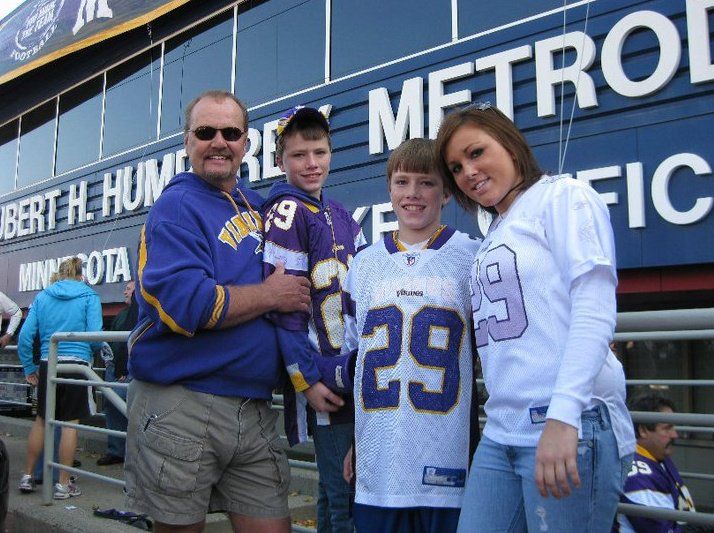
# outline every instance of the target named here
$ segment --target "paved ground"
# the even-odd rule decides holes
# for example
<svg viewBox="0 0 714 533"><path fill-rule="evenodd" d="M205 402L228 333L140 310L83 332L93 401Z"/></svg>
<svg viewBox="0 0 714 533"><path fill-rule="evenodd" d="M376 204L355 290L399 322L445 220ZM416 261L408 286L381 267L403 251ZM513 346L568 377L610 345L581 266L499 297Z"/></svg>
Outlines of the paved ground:
<svg viewBox="0 0 714 533"><path fill-rule="evenodd" d="M54 501L48 507L43 504L41 486L34 494L21 494L17 488L24 464L26 451L26 438L31 422L27 420L0 416L0 436L6 444L10 458L10 486L9 513L6 532L29 533L51 533L68 532L76 533L119 532L135 533L140 530L115 521L94 516L92 510L112 508L126 510L122 487L97 480L79 473L78 485L84 494L78 497L62 501ZM315 475L311 472L303 473L293 470L293 484L290 501L294 521L314 518L314 497ZM82 468L122 480L122 465L100 467L95 464L102 451L102 443L80 431L80 450L76 456L82 463ZM208 516L206 532L227 532L232 530L224 514L214 514Z"/></svg>

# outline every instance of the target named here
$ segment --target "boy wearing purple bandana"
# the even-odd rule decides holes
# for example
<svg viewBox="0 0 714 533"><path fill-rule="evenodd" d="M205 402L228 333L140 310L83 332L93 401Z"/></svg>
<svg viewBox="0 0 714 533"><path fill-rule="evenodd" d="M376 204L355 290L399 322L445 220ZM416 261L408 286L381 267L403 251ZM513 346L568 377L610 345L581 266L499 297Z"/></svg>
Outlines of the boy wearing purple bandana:
<svg viewBox="0 0 714 533"><path fill-rule="evenodd" d="M290 380L285 389L285 430L291 445L305 441L309 430L313 437L319 474L318 531L331 532L353 531L350 509L352 496L350 486L342 477L342 460L350 447L354 430L354 410L351 398L340 399L322 383L315 356L339 356L344 336L342 283L352 258L366 243L360 227L341 204L326 197L323 187L329 172L331 156L330 130L328 121L317 109L299 106L292 109L279 120L276 160L280 168L286 173L287 182L273 185L265 204L264 227L265 236L264 275L269 276L280 262L288 273L307 277L311 282L312 313L275 313L270 317L277 326L279 342Z"/></svg>

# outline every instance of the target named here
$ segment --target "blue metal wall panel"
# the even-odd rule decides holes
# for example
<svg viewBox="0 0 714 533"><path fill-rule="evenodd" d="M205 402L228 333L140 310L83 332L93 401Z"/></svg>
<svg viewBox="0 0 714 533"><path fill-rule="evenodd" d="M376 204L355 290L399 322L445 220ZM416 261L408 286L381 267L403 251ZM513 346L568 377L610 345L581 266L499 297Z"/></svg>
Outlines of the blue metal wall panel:
<svg viewBox="0 0 714 533"><path fill-rule="evenodd" d="M666 0L629 2L610 0L599 0L591 4L586 33L595 41L596 59L587 72L595 82L598 106L587 110L576 107L563 171L569 173L615 165L620 168L621 176L592 183L596 191L618 194L618 203L609 207L616 236L619 269L623 269L714 263L714 211L692 225L675 225L663 219L654 208L650 191L651 177L660 163L674 154L692 152L714 166L712 119L714 112L714 81L693 85L690 79L685 2ZM251 110L251 126L262 132L263 124L277 118L292 104L332 105L333 150L332 171L326 186L327 193L352 209L388 201L384 173L388 152L369 154L369 91L383 86L389 93L394 114L399 106L403 81L417 76L423 79L424 136L429 135L428 117L429 73L527 44L535 48L535 42L563 34L563 14L556 14L506 28L342 80L278 102ZM58 204L58 229L43 234L0 241L1 265L0 288L13 295L20 263L58 256L78 250L100 249L120 245L130 248L133 266L139 227L147 209L105 218L100 217L103 188L103 174L128 165L135 169L139 162L181 149L182 138L174 137L3 198L3 205L55 187L67 191L71 183L89 180L88 210L98 214L94 222L67 229L67 195L63 195ZM666 16L676 26L683 52L675 76L660 90L645 97L629 98L618 94L606 83L601 64L602 43L615 24L626 15L641 10L651 10ZM558 169L560 117L537 117L536 98L536 61L532 58L513 65L513 95L516 123L523 129L544 169L554 172ZM625 43L622 54L625 73L634 80L649 76L656 64L661 51L651 31L635 32ZM714 197L714 179L711 174L697 177L688 169L679 169L671 179L669 191L672 204L679 210L689 209L698 197ZM636 162L642 163L644 179L645 228L629 228L625 165ZM487 70L446 84L446 92L470 89L473 100L496 101L494 70ZM479 234L475 221L452 203L444 211L443 220L473 234ZM567 11L567 32L584 30L586 6ZM573 100L574 86L566 83L564 106L566 126ZM103 288L105 301L119 300L120 286ZM264 193L278 178L251 184ZM371 212L362 221L366 235L372 235ZM31 300L35 293L22 293L17 300ZM567 53L564 61L573 61L573 53ZM500 1L493 7L508 9Z"/></svg>

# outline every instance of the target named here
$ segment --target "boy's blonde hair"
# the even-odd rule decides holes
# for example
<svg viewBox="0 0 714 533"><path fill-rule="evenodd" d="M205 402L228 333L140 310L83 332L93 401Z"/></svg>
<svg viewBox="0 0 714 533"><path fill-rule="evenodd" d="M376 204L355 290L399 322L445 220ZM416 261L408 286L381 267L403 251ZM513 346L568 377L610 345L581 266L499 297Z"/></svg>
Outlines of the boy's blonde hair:
<svg viewBox="0 0 714 533"><path fill-rule="evenodd" d="M387 163L387 182L389 186L392 174L398 171L419 173L424 174L434 174L438 175L444 186L445 191L450 192L448 180L445 179L440 169L438 155L436 151L436 144L434 140L420 138L416 138L405 141L394 150L389 157Z"/></svg>

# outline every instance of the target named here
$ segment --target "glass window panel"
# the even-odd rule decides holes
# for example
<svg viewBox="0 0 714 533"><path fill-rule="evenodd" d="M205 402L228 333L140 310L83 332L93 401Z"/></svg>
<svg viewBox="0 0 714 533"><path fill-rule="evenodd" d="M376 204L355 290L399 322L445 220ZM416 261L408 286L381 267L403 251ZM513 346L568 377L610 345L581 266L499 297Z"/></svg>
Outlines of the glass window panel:
<svg viewBox="0 0 714 533"><path fill-rule="evenodd" d="M102 77L98 77L60 96L56 164L56 173L58 174L97 160L99 155L101 120L102 90Z"/></svg>
<svg viewBox="0 0 714 533"><path fill-rule="evenodd" d="M232 10L166 42L165 50L161 126L161 136L183 130L183 116L185 108L191 100L208 89L230 90L233 24Z"/></svg>
<svg viewBox="0 0 714 533"><path fill-rule="evenodd" d="M325 0L313 0L288 2L272 0L239 14L236 62L236 93L249 107L324 81L325 31ZM298 28L300 31L286 31L286 28Z"/></svg>
<svg viewBox="0 0 714 533"><path fill-rule="evenodd" d="M156 139L156 130L160 68L160 49L157 47L125 62L107 72L107 81L104 126L103 156L107 156Z"/></svg>
<svg viewBox="0 0 714 533"><path fill-rule="evenodd" d="M362 0L358 2L351 0L333 0L332 4L331 59L331 76L335 78L447 42L451 40L451 0ZM396 19L399 23L393 24Z"/></svg>
<svg viewBox="0 0 714 533"><path fill-rule="evenodd" d="M617 351L625 368L626 378L631 379L687 379L691 377L685 372L687 356L687 343L675 341L634 341L619 344ZM686 400L689 391L689 387L653 385L636 385L628 387L628 399L632 399L643 394L656 393L666 396L675 402L680 410L685 411L690 407Z"/></svg>
<svg viewBox="0 0 714 533"><path fill-rule="evenodd" d="M17 150L17 141L18 121L15 120L0 127L0 194L14 190Z"/></svg>
<svg viewBox="0 0 714 533"><path fill-rule="evenodd" d="M18 173L18 186L22 187L52 177L56 110L56 98L39 107L23 115L21 123L20 150Z"/></svg>
<svg viewBox="0 0 714 533"><path fill-rule="evenodd" d="M476 2L472 0L458 0L458 34L460 38L482 32L496 27L563 6L562 0L520 0L516 2Z"/></svg>

